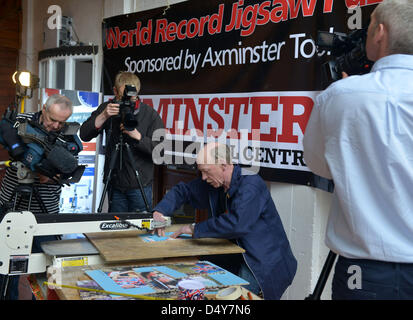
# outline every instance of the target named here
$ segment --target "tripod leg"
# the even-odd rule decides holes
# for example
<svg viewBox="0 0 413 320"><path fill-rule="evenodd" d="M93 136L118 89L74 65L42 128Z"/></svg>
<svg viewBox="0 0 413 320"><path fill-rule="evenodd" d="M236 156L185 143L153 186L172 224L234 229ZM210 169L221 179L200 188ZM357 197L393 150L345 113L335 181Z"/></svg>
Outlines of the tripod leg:
<svg viewBox="0 0 413 320"><path fill-rule="evenodd" d="M48 213L47 209L38 191L36 186L32 184L19 184L15 189L14 201L13 210L16 211L21 205L24 199L28 201L27 206L27 210L30 211L32 203L33 198L33 194L38 203L41 211L44 213ZM19 197L20 195L20 200L18 203L17 200Z"/></svg>
<svg viewBox="0 0 413 320"><path fill-rule="evenodd" d="M106 183L105 182L101 197L98 209L97 210L98 213L101 213L102 211L103 206L105 198L105 196L107 192L108 185L112 174L112 170L109 170L109 172Z"/></svg>
<svg viewBox="0 0 413 320"><path fill-rule="evenodd" d="M14 211L16 211L21 205L23 201L23 195L25 191L23 190L22 192L22 185L20 184L18 184L15 189L14 191L14 195L13 206L10 208ZM29 209L30 207L30 201L29 203Z"/></svg>
<svg viewBox="0 0 413 320"><path fill-rule="evenodd" d="M32 189L29 195L28 205L28 209L29 211L31 207L33 192L33 188L35 187L32 187ZM37 199L41 201L38 201L40 206L42 207L42 203L43 204L41 200L42 199Z"/></svg>
<svg viewBox="0 0 413 320"><path fill-rule="evenodd" d="M16 207L17 209L17 201L18 197L17 190L15 190L15 193L13 205L13 209L14 211Z"/></svg>
<svg viewBox="0 0 413 320"><path fill-rule="evenodd" d="M320 300L320 298L326 283L332 267L335 261L337 254L332 251L330 251L326 259L325 263L321 272L315 288L312 294L311 294L304 300Z"/></svg>
<svg viewBox="0 0 413 320"><path fill-rule="evenodd" d="M112 154L111 161L110 161L108 174L105 184L104 182L104 187L102 193L99 206L97 212L101 214L104 202L108 187L109 184L111 179L113 170L116 164L119 153L120 144L118 142L115 147L114 154Z"/></svg>
<svg viewBox="0 0 413 320"><path fill-rule="evenodd" d="M32 197L32 193L33 193L43 213L48 213L46 206L44 204L43 200L41 198L40 194L35 186L33 186L32 192L30 195L29 205L28 210L30 210L31 206Z"/></svg>
<svg viewBox="0 0 413 320"><path fill-rule="evenodd" d="M0 300L13 300L17 299L16 292L15 293L14 291L12 296L12 291L17 290L16 284L17 285L16 281L15 276L11 276L6 274L7 275L1 275L0 278L0 294L1 292Z"/></svg>
<svg viewBox="0 0 413 320"><path fill-rule="evenodd" d="M0 300L6 300L7 291L9 276L7 275L0 275Z"/></svg>
<svg viewBox="0 0 413 320"><path fill-rule="evenodd" d="M132 153L130 149L130 147L128 143L125 143L126 150L127 152L126 154L131 165L134 171L135 175L137 179L141 194L145 204L146 210L148 212L150 212L150 209L148 201L145 193L144 190L143 184L142 184L139 173L135 165Z"/></svg>

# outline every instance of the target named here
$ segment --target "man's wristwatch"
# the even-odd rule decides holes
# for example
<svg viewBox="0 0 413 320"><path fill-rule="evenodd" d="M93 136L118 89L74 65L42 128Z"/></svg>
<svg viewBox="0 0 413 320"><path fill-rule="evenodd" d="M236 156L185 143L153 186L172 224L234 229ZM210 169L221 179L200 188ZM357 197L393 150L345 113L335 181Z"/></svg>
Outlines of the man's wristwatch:
<svg viewBox="0 0 413 320"><path fill-rule="evenodd" d="M192 223L190 226L190 227L192 231L193 234L194 232L195 224L197 223Z"/></svg>

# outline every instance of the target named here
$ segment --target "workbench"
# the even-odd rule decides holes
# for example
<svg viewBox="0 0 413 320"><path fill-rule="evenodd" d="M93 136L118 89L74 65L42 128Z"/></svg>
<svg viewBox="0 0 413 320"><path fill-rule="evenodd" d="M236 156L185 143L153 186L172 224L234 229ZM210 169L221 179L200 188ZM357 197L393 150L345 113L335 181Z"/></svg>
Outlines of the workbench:
<svg viewBox="0 0 413 320"><path fill-rule="evenodd" d="M197 239L180 239L157 242L146 243L138 236L146 233L146 231L132 230L134 231L115 232L95 233L86 235L89 240L97 249L105 261L109 263L128 262L132 261L163 258L182 257L205 255L225 254L244 253L243 249L229 241L224 239L207 238ZM166 228L165 232L173 232L179 229L182 225L176 224Z"/></svg>

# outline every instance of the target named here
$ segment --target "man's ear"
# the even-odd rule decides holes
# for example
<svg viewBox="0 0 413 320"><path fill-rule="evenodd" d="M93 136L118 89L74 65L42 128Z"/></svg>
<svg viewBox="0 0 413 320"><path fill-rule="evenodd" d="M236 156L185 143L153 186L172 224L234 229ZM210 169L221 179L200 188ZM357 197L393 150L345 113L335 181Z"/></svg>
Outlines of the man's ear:
<svg viewBox="0 0 413 320"><path fill-rule="evenodd" d="M384 24L380 23L376 28L374 36L375 41L378 42L378 43L383 41L387 35L387 29Z"/></svg>
<svg viewBox="0 0 413 320"><path fill-rule="evenodd" d="M222 162L221 167L223 170L224 171L226 171L228 169L229 165L225 163L223 163Z"/></svg>
<svg viewBox="0 0 413 320"><path fill-rule="evenodd" d="M118 91L116 87L114 86L113 88L113 92L116 98L118 95Z"/></svg>
<svg viewBox="0 0 413 320"><path fill-rule="evenodd" d="M379 24L376 29L376 33L374 35L374 41L377 43L378 47L378 51L380 52L380 56L384 56L389 54L389 36L388 27L383 24Z"/></svg>

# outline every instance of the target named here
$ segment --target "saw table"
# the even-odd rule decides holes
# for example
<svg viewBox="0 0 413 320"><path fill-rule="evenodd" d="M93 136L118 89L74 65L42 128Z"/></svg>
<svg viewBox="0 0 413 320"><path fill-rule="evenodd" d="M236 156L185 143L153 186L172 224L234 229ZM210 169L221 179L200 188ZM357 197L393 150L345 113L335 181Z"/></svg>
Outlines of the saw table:
<svg viewBox="0 0 413 320"><path fill-rule="evenodd" d="M144 242L139 235L146 234L145 230L130 229L131 225L142 229L151 230L160 226L153 219L151 214L117 214L116 220L112 214L42 215L33 215L30 211L12 212L5 215L0 224L0 274L7 275L16 275L38 273L44 273L48 268L59 269L65 274L65 268L72 267L113 264L141 263L155 260L166 263L168 259L178 258L187 259L191 257L210 255L244 253L243 249L227 240L206 238L200 239L178 239L159 242ZM31 246L34 236L67 234L82 233L86 235L85 239L64 240L41 243L44 253L31 254ZM182 225L170 225L170 218L166 223L166 232L172 232L178 229Z"/></svg>

